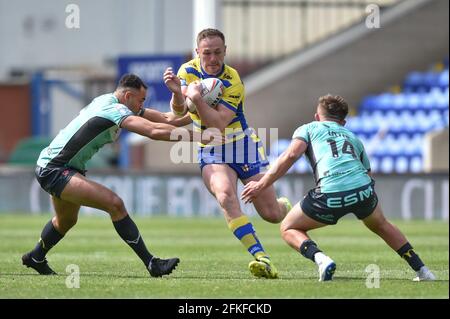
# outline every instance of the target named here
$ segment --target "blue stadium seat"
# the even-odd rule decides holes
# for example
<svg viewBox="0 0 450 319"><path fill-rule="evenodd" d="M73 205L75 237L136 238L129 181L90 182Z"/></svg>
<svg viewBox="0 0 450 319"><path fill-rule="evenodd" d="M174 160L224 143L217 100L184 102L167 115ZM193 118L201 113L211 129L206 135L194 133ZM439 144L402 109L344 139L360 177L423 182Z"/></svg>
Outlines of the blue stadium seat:
<svg viewBox="0 0 450 319"><path fill-rule="evenodd" d="M423 161L421 156L415 156L411 158L410 163L410 169L409 167L410 172L414 173L418 173L423 172Z"/></svg>
<svg viewBox="0 0 450 319"><path fill-rule="evenodd" d="M392 107L396 110L402 111L401 110L405 109L406 105L407 105L407 101L406 97L403 93L399 93L399 94L394 95L392 101Z"/></svg>
<svg viewBox="0 0 450 319"><path fill-rule="evenodd" d="M400 156L396 158L395 163L395 172L398 173L407 173L409 168L409 161L407 157L405 156Z"/></svg>
<svg viewBox="0 0 450 319"><path fill-rule="evenodd" d="M357 131L358 133L361 126L361 122L358 117L354 116L349 116L346 121L346 128L347 128L354 133L357 134Z"/></svg>
<svg viewBox="0 0 450 319"><path fill-rule="evenodd" d="M430 131L440 130L448 126L448 119L445 118L445 112L441 113L441 112L437 110L433 110L427 115L430 119L431 124ZM447 110L447 116L448 114L448 108Z"/></svg>
<svg viewBox="0 0 450 319"><path fill-rule="evenodd" d="M436 108L436 103L434 97L431 93L429 93L424 95L423 95L421 99L422 99L422 107L425 111L429 111Z"/></svg>
<svg viewBox="0 0 450 319"><path fill-rule="evenodd" d="M382 110L388 110L392 109L392 107L394 99L394 94L388 93L384 93L380 95L379 95L376 101L376 108Z"/></svg>
<svg viewBox="0 0 450 319"><path fill-rule="evenodd" d="M386 113L385 120L385 124L389 129L390 132L399 133L404 131L404 124L399 115L394 111L389 111Z"/></svg>
<svg viewBox="0 0 450 319"><path fill-rule="evenodd" d="M433 87L437 87L439 85L439 81L440 73L438 73L430 71L431 72L426 72L423 76L423 82L422 86L423 86L427 89L429 89Z"/></svg>
<svg viewBox="0 0 450 319"><path fill-rule="evenodd" d="M433 123L433 119L427 115L424 111L419 111L415 114L415 118L414 120L416 124L416 130L411 131L411 133L418 132L424 133L432 129Z"/></svg>
<svg viewBox="0 0 450 319"><path fill-rule="evenodd" d="M416 115L410 111L406 110L401 112L398 120L400 129L399 132L402 133L402 132L413 133L418 130L418 124L416 120Z"/></svg>
<svg viewBox="0 0 450 319"><path fill-rule="evenodd" d="M423 171L423 155L424 135L431 131L438 130L449 126L449 81L448 58L444 62L446 68L442 71L442 65L430 67L430 71L424 72L410 72L405 78L402 92L396 93L385 92L378 95L368 95L363 98L360 104L359 115L348 117L346 127L356 135L363 143L370 158L373 172L392 173L405 173L410 172L415 173ZM295 172L304 173L311 170L304 157L295 164ZM386 131L387 135L381 141L377 140L379 131ZM276 153L280 154L286 147L282 141Z"/></svg>
<svg viewBox="0 0 450 319"><path fill-rule="evenodd" d="M375 95L369 95L364 98L363 99L360 108L363 110L371 110L376 109L376 102L377 96Z"/></svg>
<svg viewBox="0 0 450 319"><path fill-rule="evenodd" d="M404 82L404 90L408 92L419 92L423 91L424 92L428 91L432 88L436 88L445 89L448 85L448 69L442 72L430 71L422 73L420 72L412 72L408 74Z"/></svg>
<svg viewBox="0 0 450 319"><path fill-rule="evenodd" d="M421 157L423 153L424 134L416 133L411 137L409 141L405 146L405 154L409 156L417 156Z"/></svg>
<svg viewBox="0 0 450 319"><path fill-rule="evenodd" d="M380 162L378 157L374 156L369 156L370 159L371 171L375 173L379 172L379 162Z"/></svg>
<svg viewBox="0 0 450 319"><path fill-rule="evenodd" d="M403 149L404 143L406 143L408 138L405 134L404 136L399 138L392 134L389 134L386 138L384 144L386 146L388 154L392 156L396 156L402 153Z"/></svg>
<svg viewBox="0 0 450 319"><path fill-rule="evenodd" d="M442 89L444 90L449 87L449 70L447 69L440 73L438 80L438 86Z"/></svg>
<svg viewBox="0 0 450 319"><path fill-rule="evenodd" d="M378 124L377 122L373 120L372 116L367 115L361 117L362 128L364 133L368 135L372 135L376 133L378 130Z"/></svg>
<svg viewBox="0 0 450 319"><path fill-rule="evenodd" d="M446 91L436 95L437 103L437 108L441 110L445 110L449 108L449 90L447 89Z"/></svg>
<svg viewBox="0 0 450 319"><path fill-rule="evenodd" d="M372 155L379 157L381 157L389 155L389 153L388 149L384 146L384 142L382 141L377 141L371 140L369 143L371 144L366 144L367 146L367 152L368 150L371 154Z"/></svg>
<svg viewBox="0 0 450 319"><path fill-rule="evenodd" d="M406 95L407 102L406 103L406 107L410 110L414 111L418 109L420 106L421 101L420 100L421 95L418 93L410 93Z"/></svg>
<svg viewBox="0 0 450 319"><path fill-rule="evenodd" d="M414 91L418 89L422 84L422 74L419 72L410 72L406 77L404 84L405 89Z"/></svg>
<svg viewBox="0 0 450 319"><path fill-rule="evenodd" d="M382 157L379 169L382 173L389 174L394 172L395 163L394 162L394 158L390 156L386 156Z"/></svg>

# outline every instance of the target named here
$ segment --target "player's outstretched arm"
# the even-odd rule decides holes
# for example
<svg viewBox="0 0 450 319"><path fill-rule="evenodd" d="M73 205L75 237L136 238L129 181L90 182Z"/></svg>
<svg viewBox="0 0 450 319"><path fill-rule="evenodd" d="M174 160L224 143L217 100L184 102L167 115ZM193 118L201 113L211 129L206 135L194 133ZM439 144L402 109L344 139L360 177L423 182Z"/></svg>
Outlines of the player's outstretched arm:
<svg viewBox="0 0 450 319"><path fill-rule="evenodd" d="M121 122L121 127L126 129L130 131L150 138L155 140L172 141L174 142L184 140L188 141L192 141L193 137L192 131L174 126L169 124L163 123L158 123L152 122L146 119L136 116L129 116ZM177 132L172 132L177 129Z"/></svg>
<svg viewBox="0 0 450 319"><path fill-rule="evenodd" d="M206 145L220 145L225 142L225 138L219 131L209 130L203 134L197 133L196 135L192 130L163 123L155 123L137 116L130 116L122 121L121 127L133 132L150 138L156 140L170 141L174 142L181 141L191 141L200 142Z"/></svg>
<svg viewBox="0 0 450 319"><path fill-rule="evenodd" d="M152 122L159 123L163 123L168 124L179 127L187 125L191 123L192 121L188 113L185 116L181 117L177 116L171 112L162 113L162 112L152 109L146 108L142 116L144 118Z"/></svg>
<svg viewBox="0 0 450 319"><path fill-rule="evenodd" d="M164 114L169 122L167 123L175 126L180 127L188 125L192 123L192 120L189 114L187 114L181 117L176 115L172 112L167 112L162 114Z"/></svg>
<svg viewBox="0 0 450 319"><path fill-rule="evenodd" d="M293 139L290 145L279 157L274 165L265 173L264 177L257 182L252 181L245 185L244 189L241 195L241 199L246 203L252 202L254 198L258 197L261 191L273 184L277 180L281 177L285 175L290 168L301 156L305 152L307 148L307 144L303 140L297 139Z"/></svg>

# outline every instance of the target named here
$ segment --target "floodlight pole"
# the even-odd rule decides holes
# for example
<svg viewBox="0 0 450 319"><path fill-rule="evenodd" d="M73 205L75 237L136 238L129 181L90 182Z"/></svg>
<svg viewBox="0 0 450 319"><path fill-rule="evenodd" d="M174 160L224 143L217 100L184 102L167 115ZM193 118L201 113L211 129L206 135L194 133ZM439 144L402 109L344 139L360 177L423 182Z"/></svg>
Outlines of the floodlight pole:
<svg viewBox="0 0 450 319"><path fill-rule="evenodd" d="M197 56L196 55L195 49L197 45L196 42L197 33L206 28L214 28L221 29L221 18L222 0L194 0L193 3L193 57Z"/></svg>

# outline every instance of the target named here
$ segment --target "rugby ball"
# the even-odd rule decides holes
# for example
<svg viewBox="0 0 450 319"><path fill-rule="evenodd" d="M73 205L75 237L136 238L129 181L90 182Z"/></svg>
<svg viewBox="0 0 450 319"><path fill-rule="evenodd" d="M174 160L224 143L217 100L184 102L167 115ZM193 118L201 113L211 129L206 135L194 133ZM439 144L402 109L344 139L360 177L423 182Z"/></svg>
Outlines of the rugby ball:
<svg viewBox="0 0 450 319"><path fill-rule="evenodd" d="M223 94L224 86L221 80L217 78L208 78L200 81L201 86L201 95L203 99L208 105L215 108L221 99ZM190 112L192 113L196 112L196 105L188 98L186 98L187 105Z"/></svg>

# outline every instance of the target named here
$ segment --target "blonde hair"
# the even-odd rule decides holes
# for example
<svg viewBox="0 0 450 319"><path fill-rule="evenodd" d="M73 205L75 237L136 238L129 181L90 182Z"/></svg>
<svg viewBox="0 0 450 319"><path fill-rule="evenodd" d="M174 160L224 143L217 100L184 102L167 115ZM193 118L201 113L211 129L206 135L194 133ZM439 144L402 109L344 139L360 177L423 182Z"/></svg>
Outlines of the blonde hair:
<svg viewBox="0 0 450 319"><path fill-rule="evenodd" d="M197 46L199 45L200 41L208 37L220 37L223 41L225 45L225 37L223 33L220 30L216 29L208 28L199 32L197 36Z"/></svg>

